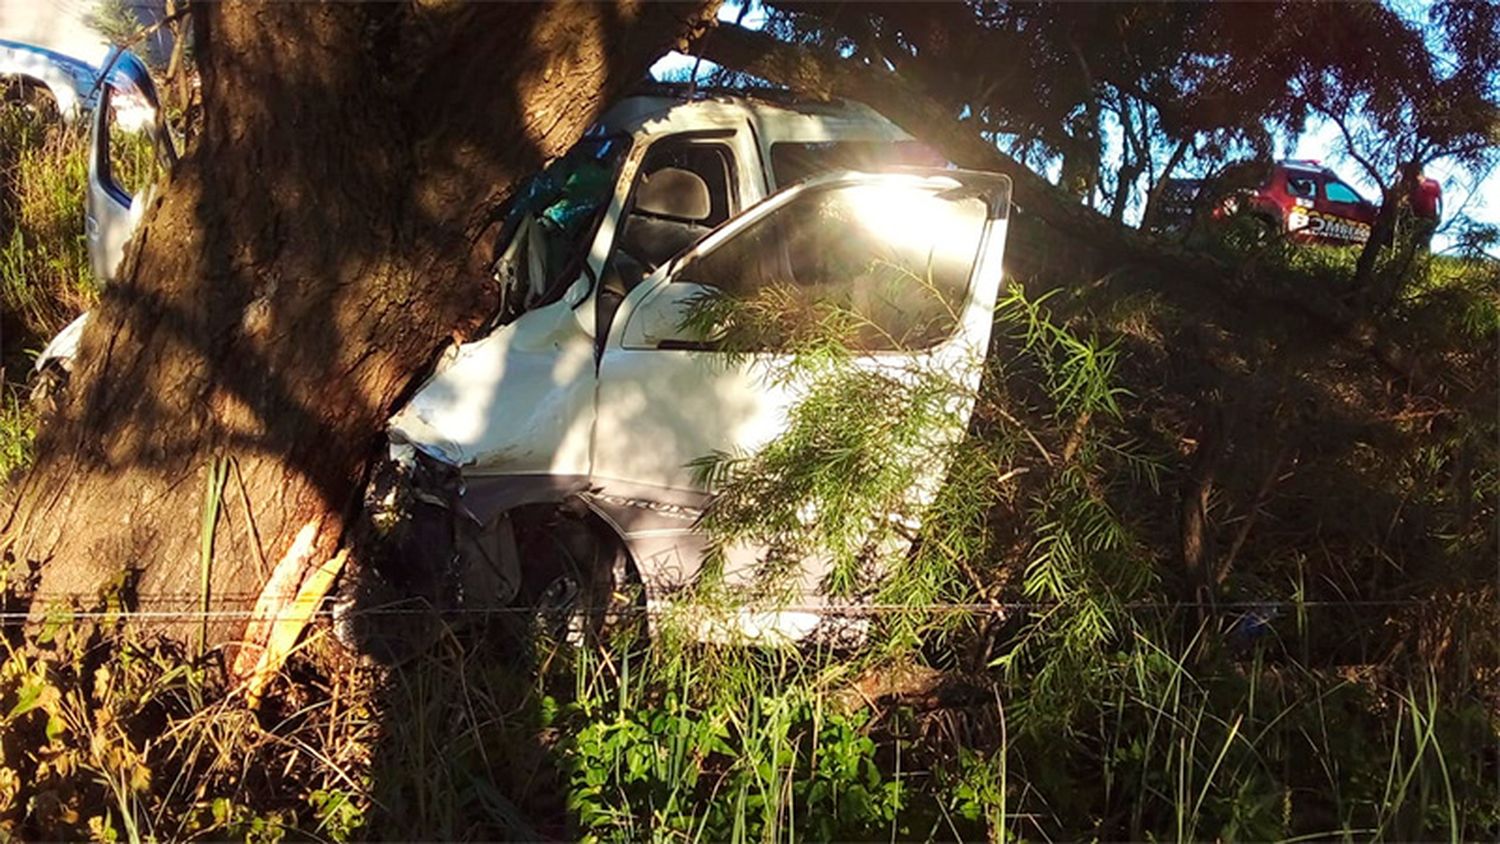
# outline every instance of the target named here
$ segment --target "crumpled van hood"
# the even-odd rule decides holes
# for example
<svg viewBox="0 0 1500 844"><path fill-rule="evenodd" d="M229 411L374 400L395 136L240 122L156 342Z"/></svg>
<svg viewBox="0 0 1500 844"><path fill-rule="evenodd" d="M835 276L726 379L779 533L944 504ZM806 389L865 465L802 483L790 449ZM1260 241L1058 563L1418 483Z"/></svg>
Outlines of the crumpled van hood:
<svg viewBox="0 0 1500 844"><path fill-rule="evenodd" d="M450 349L442 366L388 422L388 434L393 445L409 444L432 457L475 474L588 474L590 434L594 419L595 364L593 339L583 326L592 322L592 306L586 305L576 311L564 300L529 312L479 340Z"/></svg>

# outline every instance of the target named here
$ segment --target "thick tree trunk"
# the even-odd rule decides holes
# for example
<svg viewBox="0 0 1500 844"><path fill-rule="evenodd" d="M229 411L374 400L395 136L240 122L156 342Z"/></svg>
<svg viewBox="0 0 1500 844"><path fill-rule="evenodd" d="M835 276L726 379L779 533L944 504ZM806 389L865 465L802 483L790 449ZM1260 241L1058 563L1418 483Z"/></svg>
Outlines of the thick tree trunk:
<svg viewBox="0 0 1500 844"><path fill-rule="evenodd" d="M1117 224L1123 223L1124 213L1136 180L1148 168L1150 161L1150 153L1147 123L1148 118L1144 110L1141 115L1140 136L1136 134L1136 127L1131 118L1130 100L1123 92L1118 97L1118 113L1124 145L1122 156L1122 164L1117 174L1113 199L1110 206L1110 219Z"/></svg>
<svg viewBox="0 0 1500 844"><path fill-rule="evenodd" d="M414 376L454 330L475 325L494 301L486 267L493 235L492 211L517 181L566 149L623 87L642 77L652 60L711 21L711 4L345 4L225 2L193 8L205 113L201 138L170 178L85 335L69 397L40 434L36 464L15 487L4 539L12 556L39 566L38 604L69 596L89 597L125 572L143 609L175 611L199 605L200 523L209 465L227 460L209 577L215 609L245 609L300 528L319 523L314 560L332 555L356 506L369 459L378 451L384 421ZM214 628L216 641L234 635L241 625L227 622Z"/></svg>
<svg viewBox="0 0 1500 844"><path fill-rule="evenodd" d="M1397 224L1402 208L1408 204L1409 198L1417 186L1421 167L1415 163L1407 163L1400 168L1400 176L1393 185L1382 191L1382 203L1368 239L1361 250L1356 262L1355 287L1362 291L1365 308L1375 313L1384 310L1396 299L1400 274L1392 273L1383 278L1376 278L1376 268L1381 250L1394 246Z"/></svg>
<svg viewBox="0 0 1500 844"><path fill-rule="evenodd" d="M1110 220L1117 224L1123 224L1124 213L1128 204L1131 190L1136 180L1144 170L1143 164L1138 160L1131 160L1122 164L1119 170L1110 205Z"/></svg>

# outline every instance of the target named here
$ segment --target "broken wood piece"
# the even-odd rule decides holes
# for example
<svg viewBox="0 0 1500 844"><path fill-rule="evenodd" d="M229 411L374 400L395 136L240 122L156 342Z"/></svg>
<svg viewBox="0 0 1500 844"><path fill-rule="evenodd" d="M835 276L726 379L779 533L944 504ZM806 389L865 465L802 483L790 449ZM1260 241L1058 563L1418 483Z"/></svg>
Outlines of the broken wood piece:
<svg viewBox="0 0 1500 844"><path fill-rule="evenodd" d="M292 601L281 608L272 625L259 659L246 684L246 699L250 709L257 707L265 688L280 669L347 560L349 550L345 548L309 573Z"/></svg>
<svg viewBox="0 0 1500 844"><path fill-rule="evenodd" d="M288 550L273 570L261 591L243 635L243 641L232 664L231 677L237 681L245 679L256 668L274 622L284 605L294 598L303 579L305 566L311 560L318 532L321 525L321 517L315 517L302 527Z"/></svg>

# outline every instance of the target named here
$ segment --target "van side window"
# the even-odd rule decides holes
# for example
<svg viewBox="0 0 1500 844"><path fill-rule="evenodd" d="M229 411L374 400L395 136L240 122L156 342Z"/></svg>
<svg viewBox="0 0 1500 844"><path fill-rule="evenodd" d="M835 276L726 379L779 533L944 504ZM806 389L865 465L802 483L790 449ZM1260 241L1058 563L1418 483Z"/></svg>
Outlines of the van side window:
<svg viewBox="0 0 1500 844"><path fill-rule="evenodd" d="M796 341L802 319L815 323L817 332L833 326L847 346L864 352L929 348L950 336L959 325L986 218L986 202L972 195L948 195L924 186L900 187L852 184L805 192L683 268L673 282L691 282L716 290L733 302L744 303L749 336L735 337L730 346L775 350Z"/></svg>
<svg viewBox="0 0 1500 844"><path fill-rule="evenodd" d="M631 199L609 262L604 270L596 300L596 336L600 354L620 301L647 275L701 239L738 210L733 152L725 144L700 140L668 138L655 143L645 154L631 194Z"/></svg>

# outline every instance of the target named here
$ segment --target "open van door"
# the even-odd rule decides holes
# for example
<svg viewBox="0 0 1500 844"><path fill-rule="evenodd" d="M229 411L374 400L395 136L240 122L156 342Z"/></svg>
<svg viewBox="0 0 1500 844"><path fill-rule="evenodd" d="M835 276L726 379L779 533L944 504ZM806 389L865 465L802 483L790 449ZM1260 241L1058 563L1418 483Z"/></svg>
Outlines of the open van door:
<svg viewBox="0 0 1500 844"><path fill-rule="evenodd" d="M1001 276L1011 184L1005 176L949 170L926 170L878 175L842 174L814 180L783 191L725 226L629 293L615 319L600 364L592 472L596 503L631 546L648 590L661 594L690 584L699 566L694 521L709 498L689 464L712 453L751 454L783 432L798 391L783 378L792 357L772 341L762 350L726 355L712 337L701 336L683 323L694 301L706 294L749 300L776 287L795 306L830 305L857 316L862 327L850 339L854 365L894 373L916 370L949 373L967 388L963 419L969 416L989 341ZM933 464L929 486L935 491L948 467Z"/></svg>
<svg viewBox="0 0 1500 844"><path fill-rule="evenodd" d="M113 279L128 241L138 227L148 200L147 194L161 168L170 166L176 158L170 139L164 131L156 91L145 68L135 57L127 53L116 56L106 66L91 124L91 140L85 220L92 271L102 284Z"/></svg>
<svg viewBox="0 0 1500 844"><path fill-rule="evenodd" d="M113 280L126 245L140 223L149 198L149 191L161 169L175 164L175 150L166 131L155 90L146 67L129 52L112 53L96 83L99 89L91 122L89 163L85 202L85 230L91 269L99 284ZM65 384L90 314L86 311L51 339L34 361L31 393L34 401L47 401Z"/></svg>

